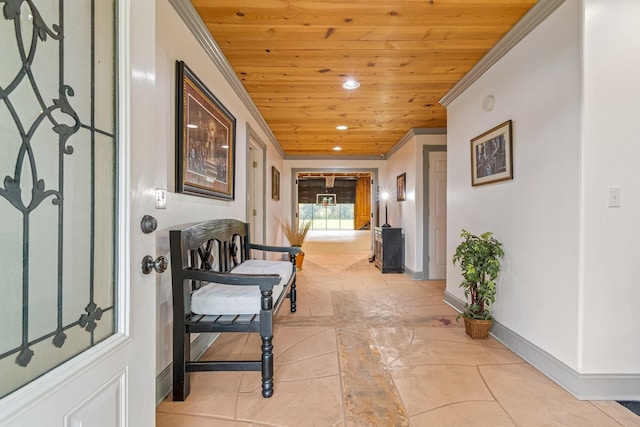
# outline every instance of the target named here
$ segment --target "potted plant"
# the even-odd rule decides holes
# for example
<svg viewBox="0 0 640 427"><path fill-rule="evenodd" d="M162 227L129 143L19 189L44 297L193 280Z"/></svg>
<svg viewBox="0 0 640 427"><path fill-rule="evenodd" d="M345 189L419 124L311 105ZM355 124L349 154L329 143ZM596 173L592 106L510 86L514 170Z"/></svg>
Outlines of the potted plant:
<svg viewBox="0 0 640 427"><path fill-rule="evenodd" d="M302 247L304 241L311 225L311 221L309 221L300 226L297 221L289 223L280 218L279 221L282 227L284 233L291 246L296 247ZM296 257L296 268L302 271L302 266L305 254L302 250Z"/></svg>
<svg viewBox="0 0 640 427"><path fill-rule="evenodd" d="M459 286L464 289L465 296L469 301L465 304L464 309L457 317L464 317L466 333L473 338L488 338L488 334L493 322L490 305L495 302L496 285L495 281L500 269L500 259L504 257L504 253L501 243L493 237L493 233L487 232L480 235L474 235L463 229L461 235L463 241L459 244L453 257L453 264L459 263L464 281Z"/></svg>

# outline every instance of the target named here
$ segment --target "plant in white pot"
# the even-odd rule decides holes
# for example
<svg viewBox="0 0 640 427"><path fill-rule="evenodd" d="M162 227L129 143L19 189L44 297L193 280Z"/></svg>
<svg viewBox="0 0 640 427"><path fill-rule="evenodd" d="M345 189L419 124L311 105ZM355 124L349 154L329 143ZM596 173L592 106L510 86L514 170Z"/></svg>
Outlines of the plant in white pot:
<svg viewBox="0 0 640 427"><path fill-rule="evenodd" d="M495 302L496 286L496 279L500 270L500 260L505 256L501 243L493 237L493 233L487 232L480 235L474 235L463 229L461 235L463 241L459 244L453 257L453 264L459 263L462 271L463 280L460 286L464 291L465 297L469 300L465 304L464 309L457 318L463 317L467 334L473 338L487 338L493 321L490 305Z"/></svg>

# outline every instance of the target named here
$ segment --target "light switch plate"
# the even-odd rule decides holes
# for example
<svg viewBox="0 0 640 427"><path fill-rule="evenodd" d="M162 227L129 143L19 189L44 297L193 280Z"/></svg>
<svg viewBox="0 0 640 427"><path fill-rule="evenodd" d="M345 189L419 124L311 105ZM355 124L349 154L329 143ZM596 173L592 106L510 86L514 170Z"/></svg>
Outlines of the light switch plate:
<svg viewBox="0 0 640 427"><path fill-rule="evenodd" d="M162 189L156 189L155 192L155 205L156 209L166 209L166 190Z"/></svg>
<svg viewBox="0 0 640 427"><path fill-rule="evenodd" d="M621 191L620 187L608 187L608 206L611 207L620 207L621 205Z"/></svg>

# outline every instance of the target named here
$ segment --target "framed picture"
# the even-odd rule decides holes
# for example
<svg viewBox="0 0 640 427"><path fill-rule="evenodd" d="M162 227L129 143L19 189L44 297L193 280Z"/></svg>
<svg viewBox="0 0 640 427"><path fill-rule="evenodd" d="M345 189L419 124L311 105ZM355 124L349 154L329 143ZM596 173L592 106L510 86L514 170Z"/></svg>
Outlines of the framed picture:
<svg viewBox="0 0 640 427"><path fill-rule="evenodd" d="M236 121L234 117L216 98L183 61L176 61L176 192L221 199L234 200L235 180L235 143Z"/></svg>
<svg viewBox="0 0 640 427"><path fill-rule="evenodd" d="M513 179L512 135L512 121L509 120L482 134L471 140L471 164L472 186L476 186L500 181Z"/></svg>
<svg viewBox="0 0 640 427"><path fill-rule="evenodd" d="M272 182L271 180L272 186L272 199L277 201L278 199L279 201L280 185L280 174L278 170L273 165L271 169L272 173Z"/></svg>
<svg viewBox="0 0 640 427"><path fill-rule="evenodd" d="M397 177L397 201L405 201L406 199L406 173L404 173L398 176Z"/></svg>
<svg viewBox="0 0 640 427"><path fill-rule="evenodd" d="M316 198L316 202L318 205L331 206L335 206L336 204L336 194L317 194Z"/></svg>

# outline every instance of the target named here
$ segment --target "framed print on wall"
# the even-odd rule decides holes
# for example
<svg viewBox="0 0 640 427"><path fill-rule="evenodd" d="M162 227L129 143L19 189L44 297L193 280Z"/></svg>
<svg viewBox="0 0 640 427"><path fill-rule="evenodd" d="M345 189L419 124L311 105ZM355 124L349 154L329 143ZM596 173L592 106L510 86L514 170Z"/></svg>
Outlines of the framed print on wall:
<svg viewBox="0 0 640 427"><path fill-rule="evenodd" d="M397 177L397 201L405 201L406 199L406 173L404 173L398 176Z"/></svg>
<svg viewBox="0 0 640 427"><path fill-rule="evenodd" d="M222 199L234 200L235 180L235 143L236 121L234 117L186 65L183 61L176 61L176 191L201 196Z"/></svg>
<svg viewBox="0 0 640 427"><path fill-rule="evenodd" d="M471 140L471 164L472 186L476 186L500 181L513 179L512 135L512 121L509 120L482 134Z"/></svg>
<svg viewBox="0 0 640 427"><path fill-rule="evenodd" d="M271 171L272 169L272 199L277 201L279 200L280 186L280 174L278 170L278 169L273 166L272 165Z"/></svg>

